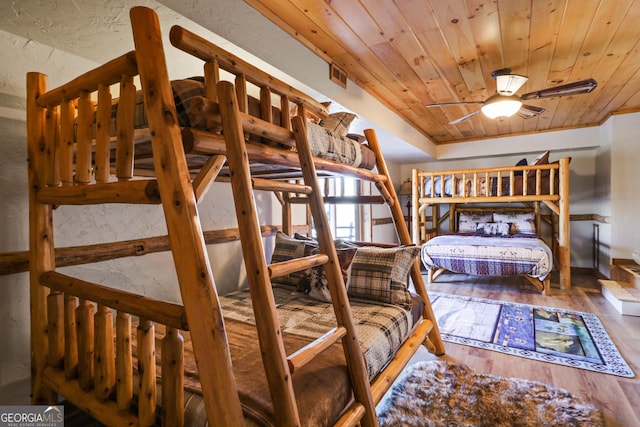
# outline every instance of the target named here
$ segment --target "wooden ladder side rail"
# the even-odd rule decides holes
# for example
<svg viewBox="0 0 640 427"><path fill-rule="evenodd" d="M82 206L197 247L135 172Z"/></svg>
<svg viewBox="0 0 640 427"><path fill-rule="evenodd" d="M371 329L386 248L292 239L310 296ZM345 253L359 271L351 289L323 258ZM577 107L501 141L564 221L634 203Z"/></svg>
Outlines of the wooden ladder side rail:
<svg viewBox="0 0 640 427"><path fill-rule="evenodd" d="M242 245L243 257L245 261L248 281L265 372L273 403L276 424L285 426L298 425L300 421L290 372L276 310L268 269L266 263L253 194L249 164L245 148L245 142L234 85L228 82L223 81L218 83L217 90L221 113L234 201Z"/></svg>
<svg viewBox="0 0 640 427"><path fill-rule="evenodd" d="M136 54L148 117L155 169L181 294L191 331L191 336L199 372L207 415L222 425L240 425L244 422L235 380L225 326L198 214L197 203L187 165L175 106L166 66L165 57L158 17L151 9L144 7L133 7L130 12Z"/></svg>
<svg viewBox="0 0 640 427"><path fill-rule="evenodd" d="M330 260L329 264L325 265L325 270L335 314L338 324L346 329L346 336L342 339L342 343L348 366L356 402L364 406L365 410L360 422L364 426L377 426L378 424L366 366L364 357L358 341L343 276L341 270L323 203L322 192L318 185L316 171L307 136L305 118L297 116L292 118L292 124L305 183L313 188L313 192L308 196L317 235L318 244L321 252L327 254Z"/></svg>
<svg viewBox="0 0 640 427"><path fill-rule="evenodd" d="M395 202L389 205L400 243L404 245L410 245L412 242L397 194L392 184L391 178L383 156L377 136L373 129L366 129L364 132L370 148L372 149L375 155L377 168L380 173L387 177L385 186ZM435 315L433 311L420 269L419 260L415 259L411 269L411 276L416 290L422 298L424 303L423 317L433 323L433 327L429 333L430 349L436 354L441 355L445 353L444 343L440 334Z"/></svg>

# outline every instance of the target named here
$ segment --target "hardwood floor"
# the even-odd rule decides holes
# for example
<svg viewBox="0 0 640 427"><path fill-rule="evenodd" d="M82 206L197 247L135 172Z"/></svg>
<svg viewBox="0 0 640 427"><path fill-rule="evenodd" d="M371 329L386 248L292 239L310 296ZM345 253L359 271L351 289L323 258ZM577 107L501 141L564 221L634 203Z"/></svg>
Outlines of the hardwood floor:
<svg viewBox="0 0 640 427"><path fill-rule="evenodd" d="M572 290L562 291L552 285L552 296L545 296L536 291L523 277L501 278L484 278L462 275L444 274L431 284L427 284L428 291L470 296L562 308L593 313L598 316L620 352L636 375L634 378L626 378L522 358L482 349L445 342L446 354L442 358L464 364L478 372L495 374L507 377L525 378L555 385L583 397L602 410L606 426L617 427L640 426L640 317L623 316L600 294L600 286L595 275L585 272L572 273ZM415 359L431 359L436 356L421 352Z"/></svg>

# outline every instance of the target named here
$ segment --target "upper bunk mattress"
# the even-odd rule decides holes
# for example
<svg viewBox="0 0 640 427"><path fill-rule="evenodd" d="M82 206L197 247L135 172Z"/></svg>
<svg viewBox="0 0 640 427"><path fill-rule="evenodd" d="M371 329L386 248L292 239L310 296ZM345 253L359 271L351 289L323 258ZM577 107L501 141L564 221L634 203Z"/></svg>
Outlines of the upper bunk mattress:
<svg viewBox="0 0 640 427"><path fill-rule="evenodd" d="M308 123L308 135L311 147L312 155L351 166L371 170L375 165L375 156L373 152L367 145L346 136L341 135L313 123ZM201 130L208 130L207 120L191 111L190 106L193 99L197 97L205 97L205 92L203 79L198 77L171 81L172 91L177 113L179 126L185 128L195 128ZM135 129L148 129L148 122L142 92L138 91L136 97L134 124ZM249 114L256 117L260 117L260 106L257 99L249 96L248 109ZM118 109L118 99L113 102L112 111L111 133L114 137L117 132L117 125L116 121ZM272 110L275 124L279 122L280 112L275 106Z"/></svg>

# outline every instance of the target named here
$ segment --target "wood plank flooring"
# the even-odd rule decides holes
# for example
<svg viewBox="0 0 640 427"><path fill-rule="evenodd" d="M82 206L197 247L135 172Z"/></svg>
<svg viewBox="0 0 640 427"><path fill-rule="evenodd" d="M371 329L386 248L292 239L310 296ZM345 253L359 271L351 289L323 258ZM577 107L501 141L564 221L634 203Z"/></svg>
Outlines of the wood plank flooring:
<svg viewBox="0 0 640 427"><path fill-rule="evenodd" d="M465 364L478 372L495 374L507 377L519 377L543 382L567 389L574 394L583 397L602 410L607 427L623 427L640 426L640 317L623 316L600 294L600 286L595 275L587 271L572 273L573 288L565 292L553 286L554 281L552 276L552 296L544 296L537 291L523 277L499 278L486 278L463 275L444 274L431 284L427 284L427 291L462 295L540 305L594 313L598 316L620 352L636 375L634 378L626 378L522 358L482 349L445 342L446 354L443 359ZM425 352L416 358L431 359L435 357Z"/></svg>

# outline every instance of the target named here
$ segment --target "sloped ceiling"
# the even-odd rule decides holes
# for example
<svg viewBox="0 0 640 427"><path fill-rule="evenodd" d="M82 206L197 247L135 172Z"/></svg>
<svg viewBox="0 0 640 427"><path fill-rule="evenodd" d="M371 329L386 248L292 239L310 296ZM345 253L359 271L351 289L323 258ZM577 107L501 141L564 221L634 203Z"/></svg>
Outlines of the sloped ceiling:
<svg viewBox="0 0 640 427"><path fill-rule="evenodd" d="M637 111L640 107L640 0L359 0L355 1L279 0L244 0L328 62L334 62L345 69L351 79L388 106L437 144L543 131L599 125L612 114ZM593 77L599 86L590 94L531 101L527 103L547 109L543 114L526 120L518 116L495 120L489 119L480 114L453 126L447 123L478 109L479 105L425 108L425 104L464 101L483 101L495 92L495 82L491 76L492 71L510 67L513 73L529 76L529 80L519 94Z"/></svg>

